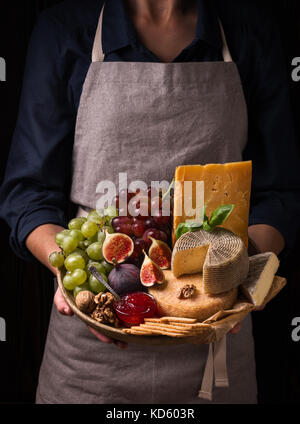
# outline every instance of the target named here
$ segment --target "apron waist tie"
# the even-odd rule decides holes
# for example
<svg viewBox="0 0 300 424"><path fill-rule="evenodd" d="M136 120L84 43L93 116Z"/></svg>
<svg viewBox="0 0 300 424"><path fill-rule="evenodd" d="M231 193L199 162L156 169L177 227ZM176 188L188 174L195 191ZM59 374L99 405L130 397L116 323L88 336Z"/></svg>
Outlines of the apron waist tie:
<svg viewBox="0 0 300 424"><path fill-rule="evenodd" d="M227 371L226 354L226 334L222 339L217 342L209 344L209 349L201 387L197 397L212 401L213 382L215 376L215 387L229 387L229 383Z"/></svg>

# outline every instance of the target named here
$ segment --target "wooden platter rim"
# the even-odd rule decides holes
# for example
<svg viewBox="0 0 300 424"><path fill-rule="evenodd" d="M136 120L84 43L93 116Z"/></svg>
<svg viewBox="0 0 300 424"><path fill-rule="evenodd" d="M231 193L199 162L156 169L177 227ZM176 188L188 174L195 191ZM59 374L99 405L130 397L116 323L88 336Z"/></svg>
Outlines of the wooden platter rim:
<svg viewBox="0 0 300 424"><path fill-rule="evenodd" d="M198 339L194 336L179 337L175 337L164 335L132 335L126 334L120 329L116 328L103 324L99 323L95 320L90 317L79 310L74 301L72 293L67 291L64 286L62 282L62 276L61 272L58 272L57 277L58 285L62 293L65 300L71 309L73 313L77 316L84 322L91 327L101 332L109 337L122 341L130 343L142 344L147 345L169 345L186 344L193 343ZM212 328L211 331L215 331Z"/></svg>

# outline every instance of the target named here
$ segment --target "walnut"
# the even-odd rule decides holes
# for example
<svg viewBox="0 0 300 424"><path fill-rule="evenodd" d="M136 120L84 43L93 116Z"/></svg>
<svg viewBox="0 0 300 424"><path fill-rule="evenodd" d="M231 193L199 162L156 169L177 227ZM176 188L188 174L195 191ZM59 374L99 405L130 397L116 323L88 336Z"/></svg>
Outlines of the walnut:
<svg viewBox="0 0 300 424"><path fill-rule="evenodd" d="M112 294L108 292L106 293L100 292L95 298L95 303L101 305L112 305L115 300L115 298Z"/></svg>
<svg viewBox="0 0 300 424"><path fill-rule="evenodd" d="M193 284L190 285L188 284L181 289L178 295L179 300L180 299L184 299L191 298L194 294L196 290L196 286Z"/></svg>
<svg viewBox="0 0 300 424"><path fill-rule="evenodd" d="M110 324L118 328L120 325L119 321L114 311L113 307L113 303L115 300L114 296L110 293L99 293L95 298L96 307L91 316L95 320L103 324Z"/></svg>
<svg viewBox="0 0 300 424"><path fill-rule="evenodd" d="M81 311L88 314L92 313L96 306L95 300L95 297L93 293L89 291L80 291L76 297L75 302L77 306L80 310Z"/></svg>

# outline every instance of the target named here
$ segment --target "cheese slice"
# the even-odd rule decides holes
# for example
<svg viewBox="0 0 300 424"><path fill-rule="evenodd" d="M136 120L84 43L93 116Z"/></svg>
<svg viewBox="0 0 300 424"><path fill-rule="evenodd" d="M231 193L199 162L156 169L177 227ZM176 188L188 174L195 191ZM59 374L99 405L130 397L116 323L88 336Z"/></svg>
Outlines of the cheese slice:
<svg viewBox="0 0 300 424"><path fill-rule="evenodd" d="M197 215L200 215L199 211L201 196L204 195L203 202L206 206L206 212L207 216L211 216L212 212L221 205L226 204L234 204L235 208L229 217L222 226L230 230L241 238L247 247L248 243L248 225L251 185L252 171L252 161L245 161L243 162L238 162L222 164L190 165L180 166L176 168L175 177L174 200L173 241L173 246L175 243L175 234L177 227L180 223L195 219ZM188 200L192 201L191 207L188 207L189 203ZM204 193L198 193L203 189ZM192 214L194 208L195 214ZM198 208L197 205L197 197L198 199ZM202 186L199 182L203 182ZM192 184L191 188L188 184Z"/></svg>
<svg viewBox="0 0 300 424"><path fill-rule="evenodd" d="M149 288L149 292L156 300L160 317L161 316L169 316L176 317L195 318L201 322L207 319L219 311L232 308L237 298L238 292L237 288L228 291L228 292L217 295L209 295L204 292L203 277L201 274L196 274L184 276L177 278L174 275L171 270L164 271L165 281L164 285L156 285ZM195 285L195 293L189 298L183 299L178 296L182 288L187 285Z"/></svg>
<svg viewBox="0 0 300 424"><path fill-rule="evenodd" d="M175 245L172 254L171 268L175 277L179 277L186 274L203 273L203 288L205 293L212 294L218 294L232 289L243 283L247 276L249 268L249 261L247 249L241 239L230 231L222 228L215 228L211 233L203 230L187 233L181 236Z"/></svg>
<svg viewBox="0 0 300 424"><path fill-rule="evenodd" d="M276 273L279 267L279 262L278 258L275 254L271 252L267 252L249 257L249 272L246 280L241 287L243 292L248 299L256 306L262 305L264 300L268 293L271 287Z"/></svg>

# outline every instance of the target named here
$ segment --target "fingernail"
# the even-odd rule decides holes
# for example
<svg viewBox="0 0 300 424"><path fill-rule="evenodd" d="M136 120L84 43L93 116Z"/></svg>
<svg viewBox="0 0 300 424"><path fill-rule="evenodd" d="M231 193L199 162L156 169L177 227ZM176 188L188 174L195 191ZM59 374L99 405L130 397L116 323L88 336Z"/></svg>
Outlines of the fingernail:
<svg viewBox="0 0 300 424"><path fill-rule="evenodd" d="M69 313L69 309L67 308L65 308L64 311L65 314L68 314Z"/></svg>
<svg viewBox="0 0 300 424"><path fill-rule="evenodd" d="M123 346L122 342L116 341L113 342L113 343L120 348L123 348Z"/></svg>

